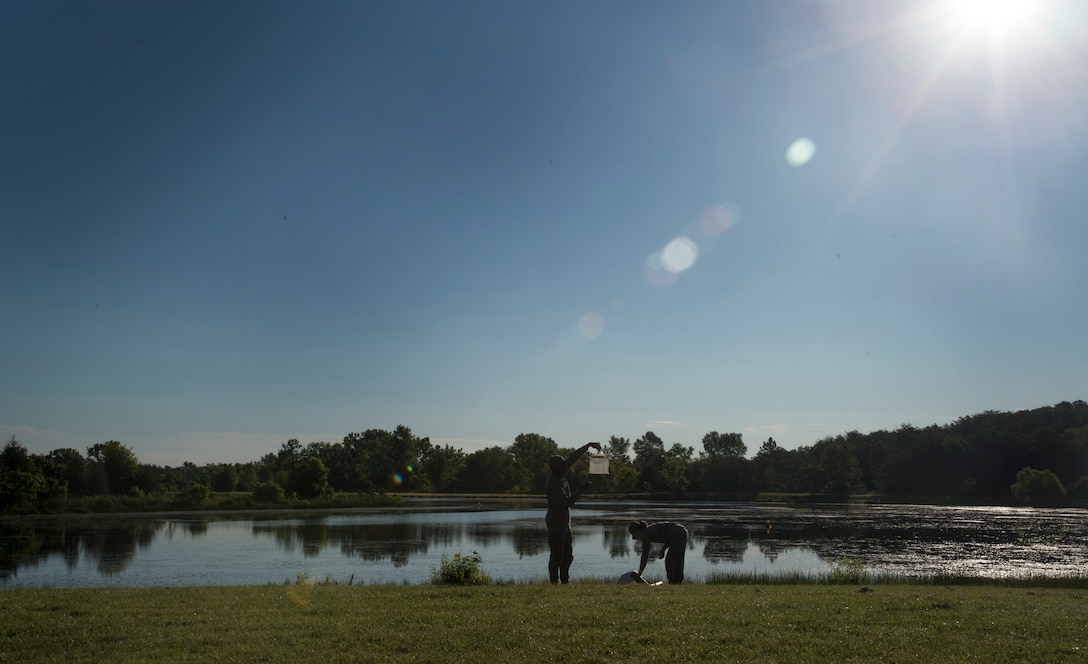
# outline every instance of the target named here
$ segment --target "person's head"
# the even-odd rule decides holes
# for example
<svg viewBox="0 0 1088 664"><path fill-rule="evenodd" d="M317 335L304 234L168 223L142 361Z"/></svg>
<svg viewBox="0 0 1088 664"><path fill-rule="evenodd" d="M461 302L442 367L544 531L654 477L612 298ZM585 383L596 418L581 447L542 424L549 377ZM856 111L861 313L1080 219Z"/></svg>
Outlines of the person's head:
<svg viewBox="0 0 1088 664"><path fill-rule="evenodd" d="M634 521L629 524L628 530L633 539L639 539L648 526L647 521Z"/></svg>
<svg viewBox="0 0 1088 664"><path fill-rule="evenodd" d="M568 466L565 458L559 455L552 455L548 460L548 465L552 473L558 476L564 475L568 471Z"/></svg>

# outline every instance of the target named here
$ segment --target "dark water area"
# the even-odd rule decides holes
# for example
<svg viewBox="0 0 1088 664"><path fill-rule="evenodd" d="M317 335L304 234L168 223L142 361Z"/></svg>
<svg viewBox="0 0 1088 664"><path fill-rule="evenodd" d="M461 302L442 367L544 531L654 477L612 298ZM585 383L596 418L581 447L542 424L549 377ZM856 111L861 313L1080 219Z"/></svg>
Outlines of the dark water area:
<svg viewBox="0 0 1088 664"><path fill-rule="evenodd" d="M480 553L482 569L498 581L545 581L548 555L543 502L532 500L485 504L450 499L413 501L407 508L316 512L8 518L0 521L0 588L232 585L259 585L306 580L361 584L428 583L444 555ZM923 577L944 574L989 578L1088 577L1088 510L898 505L835 505L797 506L737 503L673 503L584 501L573 512L575 558L571 579L595 578L609 580L638 567L641 551L625 530L632 519L685 523L690 533L686 563L687 579L698 583L718 574L817 575L846 565L880 574ZM664 579L664 564L652 557L644 575L651 581Z"/></svg>

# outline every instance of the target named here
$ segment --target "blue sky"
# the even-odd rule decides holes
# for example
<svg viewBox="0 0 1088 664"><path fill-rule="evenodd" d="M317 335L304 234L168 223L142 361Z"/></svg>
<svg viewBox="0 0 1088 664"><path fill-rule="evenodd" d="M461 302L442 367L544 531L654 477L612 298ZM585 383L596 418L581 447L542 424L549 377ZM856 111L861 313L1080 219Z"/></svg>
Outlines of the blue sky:
<svg viewBox="0 0 1088 664"><path fill-rule="evenodd" d="M398 426L469 452L534 431L567 446L654 431L666 442L696 447L707 431L741 432L752 454L769 435L789 449L840 433L945 423L963 414L1044 406L1088 396L1088 260L1088 186L1088 5L1075 0L1045 0L1005 21L999 0L956 13L951 2L782 0L777 2L6 2L0 10L0 242L6 268L0 284L0 433L38 453L119 439L145 463L253 461L289 439L336 442L349 432Z"/></svg>

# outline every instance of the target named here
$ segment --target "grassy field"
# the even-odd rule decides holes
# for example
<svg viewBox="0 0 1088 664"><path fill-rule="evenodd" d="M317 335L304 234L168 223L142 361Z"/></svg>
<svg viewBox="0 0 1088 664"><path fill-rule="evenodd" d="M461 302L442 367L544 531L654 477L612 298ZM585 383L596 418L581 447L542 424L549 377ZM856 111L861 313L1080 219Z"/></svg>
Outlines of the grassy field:
<svg viewBox="0 0 1088 664"><path fill-rule="evenodd" d="M817 585L743 585L625 586L602 583L577 583L566 586L543 584L472 586L358 586L298 584L256 587L0 590L0 662L589 662L622 661L761 662L1088 662L1088 592L1082 589L907 585L839 586Z"/></svg>

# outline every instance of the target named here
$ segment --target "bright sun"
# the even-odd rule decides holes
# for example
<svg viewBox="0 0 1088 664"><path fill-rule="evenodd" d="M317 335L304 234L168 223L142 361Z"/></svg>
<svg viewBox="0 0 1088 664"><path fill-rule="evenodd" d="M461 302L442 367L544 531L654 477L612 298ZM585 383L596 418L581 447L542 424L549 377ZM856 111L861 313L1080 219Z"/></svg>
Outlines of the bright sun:
<svg viewBox="0 0 1088 664"><path fill-rule="evenodd" d="M1041 0L945 0L942 7L948 22L954 29L968 33L985 33L992 38L999 38L1016 33L1032 20L1036 18L1040 8Z"/></svg>

